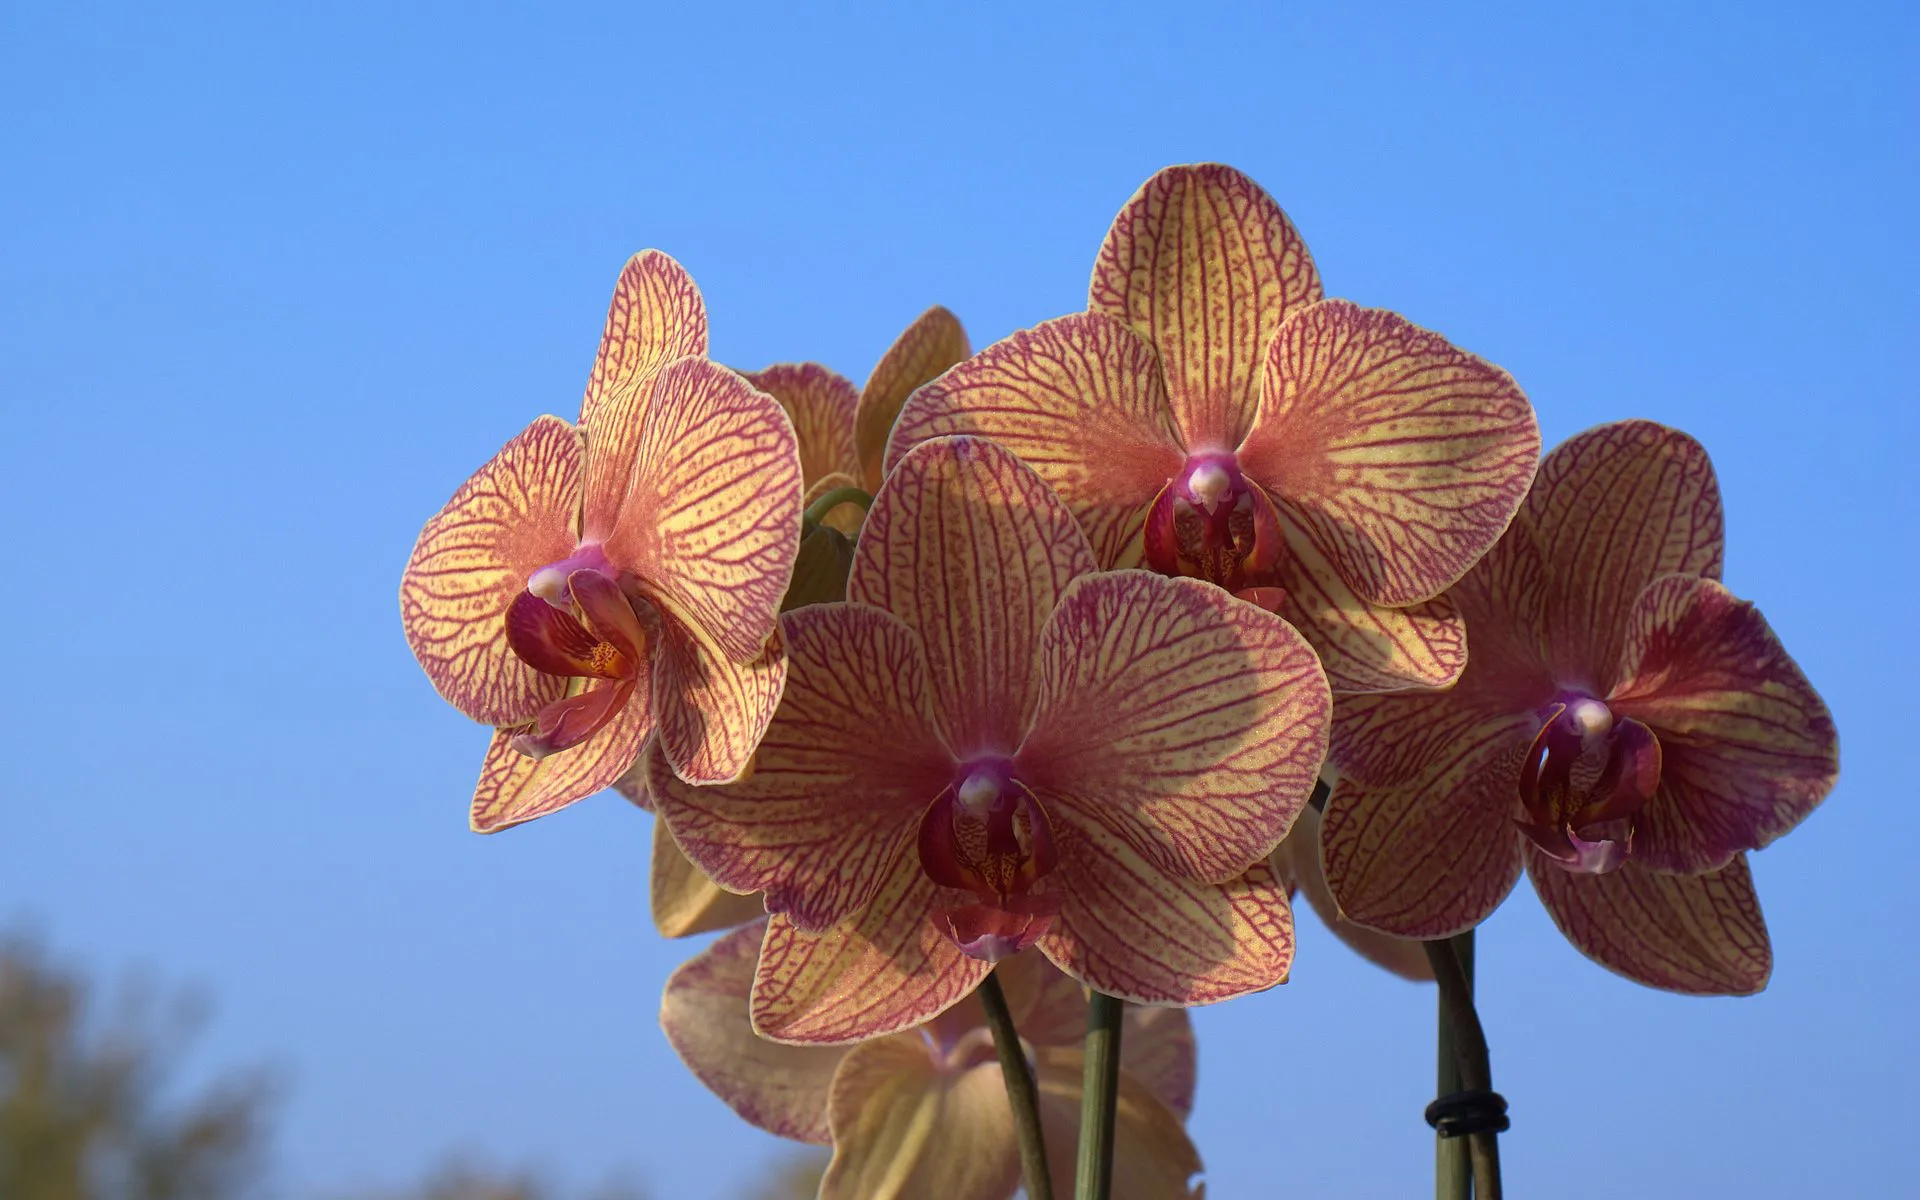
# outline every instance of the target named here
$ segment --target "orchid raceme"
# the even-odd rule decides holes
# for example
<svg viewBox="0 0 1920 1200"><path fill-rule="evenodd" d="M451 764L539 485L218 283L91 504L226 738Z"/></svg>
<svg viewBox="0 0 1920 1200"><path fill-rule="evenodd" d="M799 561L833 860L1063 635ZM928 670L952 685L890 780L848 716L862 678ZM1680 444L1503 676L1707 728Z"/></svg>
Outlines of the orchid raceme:
<svg viewBox="0 0 1920 1200"><path fill-rule="evenodd" d="M1706 454L1692 438L1649 422L1631 420L1582 433L1551 453L1507 537L1451 592L1471 630L1473 655L1459 684L1448 693L1345 700L1336 719L1334 757L1343 774L1325 812L1324 853L1331 890L1349 918L1404 936L1435 938L1473 927L1496 907L1525 867L1556 924L1590 958L1644 984L1689 993L1749 993L1765 986L1772 954L1745 857L1796 826L1829 792L1838 776L1837 737L1827 708L1756 609L1718 583L1723 553L1721 498Z"/></svg>
<svg viewBox="0 0 1920 1200"><path fill-rule="evenodd" d="M1442 594L1494 543L1521 502L1536 466L1540 439L1531 406L1507 373L1389 312L1323 298L1319 276L1298 233L1269 195L1231 167L1170 167L1151 178L1119 214L1097 256L1087 312L1051 320L995 344L913 395L894 430L888 454L895 459L923 439L947 434L981 434L1017 452L1054 487L1083 524L1102 567L1142 562L1158 572L1204 578L1285 615L1314 644L1337 693L1449 685L1467 660L1462 621Z"/></svg>
<svg viewBox="0 0 1920 1200"><path fill-rule="evenodd" d="M703 783L740 776L777 702L785 671L775 617L794 562L800 523L801 476L793 428L777 402L707 358L707 318L694 282L672 258L650 250L634 257L620 274L577 426L553 416L540 417L470 478L423 530L402 579L401 613L411 647L441 694L469 717L496 726L472 803L473 828L489 832L548 813L612 784L631 767L651 737L674 772Z"/></svg>
<svg viewBox="0 0 1920 1200"><path fill-rule="evenodd" d="M1313 651L1286 621L1201 582L1132 571L1101 573L1073 516L1030 468L991 442L965 437L932 440L894 464L863 526L844 604L802 607L781 618L791 663L787 691L745 781L720 787L688 787L656 753L648 774L657 807L683 851L718 883L738 893L765 892L771 921L753 999L756 1028L791 1042L847 1042L902 1030L930 1019L971 991L998 960L1034 945L1065 972L1106 993L1139 1002L1184 1004L1217 1001L1282 982L1292 957L1291 919L1283 891L1265 861L1307 800L1323 755L1330 696Z"/></svg>
<svg viewBox="0 0 1920 1200"><path fill-rule="evenodd" d="M731 931L676 971L666 986L661 1020L670 1042L696 1076L747 1121L776 1135L834 1147L821 1192L822 1200L912 1200L1010 1200L1021 1172L1012 1117L984 1012L972 995L923 1026L852 1046L792 1046L756 1037L750 1020L750 997L763 930L757 925ZM1195 1043L1185 1011L1165 1008L1130 1008L1123 1037L1114 1200L1167 1200L1199 1194L1190 1182L1202 1164L1183 1127L1195 1094ZM1081 986L1030 954L1005 963L999 974L1034 1069L1056 1197L1070 1196L1083 1070L1079 1041L1088 1006Z"/></svg>

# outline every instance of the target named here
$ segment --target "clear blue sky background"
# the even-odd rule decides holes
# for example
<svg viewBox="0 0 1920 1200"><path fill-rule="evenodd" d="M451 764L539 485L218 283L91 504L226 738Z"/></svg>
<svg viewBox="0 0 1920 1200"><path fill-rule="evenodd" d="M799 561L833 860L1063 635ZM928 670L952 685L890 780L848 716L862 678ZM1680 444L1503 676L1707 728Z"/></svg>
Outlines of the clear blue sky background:
<svg viewBox="0 0 1920 1200"><path fill-rule="evenodd" d="M0 784L0 923L27 922L94 969L145 963L218 996L209 1065L277 1057L294 1075L278 1174L286 1195L402 1176L456 1144L588 1181L627 1165L672 1197L730 1196L779 1145L738 1122L679 1068L654 1024L661 983L693 946L659 940L644 912L648 819L611 796L490 840L466 832L466 795L485 736L436 699L403 644L393 594L416 529L470 471L537 412L574 413L616 270L634 249L667 248L705 289L718 357L741 366L816 357L859 379L903 324L936 300L961 313L978 345L1081 305L1093 254L1113 212L1160 165L1219 158L1263 181L1301 226L1332 293L1398 309L1514 371L1553 441L1602 420L1653 416L1698 434L1716 456L1729 510L1728 582L1760 604L1839 714L1845 778L1826 808L1755 864L1778 952L1774 986L1757 1000L1692 1001L1635 989L1576 955L1523 889L1482 932L1484 1008L1515 1122L1505 1153L1516 1196L1913 1195L1914 1023L1912 730L1915 410L1916 25L1903 4L924 5L854 8L434 4L364 6L14 4L0 18L0 572L0 721L12 746ZM1362 968L1307 919L1291 985L1199 1015L1203 1085L1194 1125L1216 1196L1414 1197L1430 1185L1431 994Z"/></svg>

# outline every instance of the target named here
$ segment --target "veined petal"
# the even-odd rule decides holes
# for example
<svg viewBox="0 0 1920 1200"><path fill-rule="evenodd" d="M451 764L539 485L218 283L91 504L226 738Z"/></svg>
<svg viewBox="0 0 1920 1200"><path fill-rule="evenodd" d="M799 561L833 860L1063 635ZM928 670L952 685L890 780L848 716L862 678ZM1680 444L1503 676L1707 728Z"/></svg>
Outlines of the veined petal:
<svg viewBox="0 0 1920 1200"><path fill-rule="evenodd" d="M651 912L658 932L672 939L734 927L766 915L765 904L759 894L741 895L723 889L691 862L672 839L665 821L657 818L654 823L650 886ZM753 943L756 955L760 937L756 932ZM746 988L741 990L743 1017Z"/></svg>
<svg viewBox="0 0 1920 1200"><path fill-rule="evenodd" d="M1646 586L1665 574L1688 574L1719 578L1723 556L1723 516L1718 486L1704 448L1686 434L1648 421L1632 420L1601 426L1574 436L1547 455L1521 515L1532 526L1547 567L1545 607L1558 677L1567 685L1585 685L1600 695L1614 685L1633 605Z"/></svg>
<svg viewBox="0 0 1920 1200"><path fill-rule="evenodd" d="M1019 744L1033 701L1033 671L1042 629L1068 583L1096 569L1093 556L1074 518L1042 480L1008 451L977 437L949 437L923 443L893 467L863 527L848 585L848 600L888 610L918 634L927 654L934 716L960 758L983 752L1010 754Z"/></svg>
<svg viewBox="0 0 1920 1200"><path fill-rule="evenodd" d="M1343 300L1326 300L1293 313L1267 348L1259 412L1237 456L1242 469L1280 502L1357 593L1375 604L1402 606L1430 599L1458 580L1496 541L1521 505L1538 464L1541 438L1531 405L1507 373L1386 310L1365 309Z"/></svg>
<svg viewBox="0 0 1920 1200"><path fill-rule="evenodd" d="M1339 940L1365 959L1402 978L1420 982L1432 981L1433 976L1421 941L1396 937L1352 922L1341 913L1326 880L1322 857L1321 814L1310 806L1303 810L1288 836L1272 857L1272 867L1285 884L1305 895L1315 914Z"/></svg>
<svg viewBox="0 0 1920 1200"><path fill-rule="evenodd" d="M654 726L644 680L613 720L579 744L536 760L512 748L511 743L520 731L512 728L497 729L489 745L471 804L470 823L475 832L491 833L546 815L614 784L632 767Z"/></svg>
<svg viewBox="0 0 1920 1200"><path fill-rule="evenodd" d="M1126 1067L1127 1045L1124 1033L1121 1041L1123 1066L1116 1100L1112 1188L1108 1195L1114 1200L1169 1200L1176 1197L1201 1197L1205 1189L1196 1189L1191 1181L1204 1168L1198 1153L1182 1126L1182 1118ZM1044 1049L1037 1054L1036 1076L1043 1133L1056 1197L1073 1195L1084 1069L1084 1052L1063 1047Z"/></svg>
<svg viewBox="0 0 1920 1200"><path fill-rule="evenodd" d="M1205 884L1166 876L1136 853L1126 841L1100 831L1071 829L1064 834L1060 867L1053 878L1064 899L1060 914L1036 945L1062 970L1102 992L1138 1003L1189 1005L1212 1003L1284 983L1294 954L1293 926L1285 892L1264 862L1229 884Z"/></svg>
<svg viewBox="0 0 1920 1200"><path fill-rule="evenodd" d="M861 468L854 438L855 417L860 394L849 379L818 363L777 364L744 376L753 386L773 396L790 418L796 435L803 477L810 490L817 481L837 472L850 476L849 486L856 481Z"/></svg>
<svg viewBox="0 0 1920 1200"><path fill-rule="evenodd" d="M1008 1200L1017 1186L1020 1169L1012 1115L998 1066L992 1060L956 1071L936 1060L927 1045L908 1038L888 1038L848 1050L831 1092L830 1111L834 1156L821 1183L820 1200L910 1200L935 1196L946 1200Z"/></svg>
<svg viewBox="0 0 1920 1200"><path fill-rule="evenodd" d="M923 440L952 434L977 434L1015 453L1051 486L1079 520L1103 569L1115 565L1140 533L1147 507L1186 459L1166 396L1159 360L1151 345L1120 321L1095 312L1053 319L997 342L914 394L900 414L887 453L891 464Z"/></svg>
<svg viewBox="0 0 1920 1200"><path fill-rule="evenodd" d="M804 930L828 930L868 904L904 850L917 873L909 845L927 806L949 785L953 763L932 727L923 655L913 634L887 613L863 606L829 605L804 608L783 618L790 667L783 703L759 744L750 776L726 786L691 786L656 760L649 779L657 810L666 819L680 848L716 882L739 893L765 891L767 910L788 915Z"/></svg>
<svg viewBox="0 0 1920 1200"><path fill-rule="evenodd" d="M1217 163L1165 168L1147 181L1116 217L1095 263L1088 308L1123 320L1155 344L1164 362L1171 405L1186 445L1192 450L1230 450L1241 442L1254 418L1260 367L1269 343L1287 315L1322 298L1320 280L1301 237L1273 199L1242 173Z"/></svg>
<svg viewBox="0 0 1920 1200"><path fill-rule="evenodd" d="M639 454L642 424L650 404L654 378L668 363L686 356L704 357L707 352L707 323L703 300L691 277L674 259L658 250L646 250L629 259L616 283L601 342L582 403L581 422L588 444L584 539L603 541L613 530Z"/></svg>
<svg viewBox="0 0 1920 1200"><path fill-rule="evenodd" d="M467 716L487 724L521 723L564 694L565 680L537 672L512 653L506 638L505 617L535 569L572 553L582 485L582 453L577 430L557 417L541 416L480 468L423 528L404 572L400 594L403 623L410 647L440 694Z"/></svg>
<svg viewBox="0 0 1920 1200"><path fill-rule="evenodd" d="M1300 631L1317 652L1335 695L1447 687L1458 679L1467 662L1466 629L1453 601L1446 595L1405 609L1373 604L1357 594L1299 526L1284 516L1280 524L1287 543L1274 572L1285 594L1277 611Z"/></svg>
<svg viewBox="0 0 1920 1200"><path fill-rule="evenodd" d="M647 597L740 663L762 655L796 559L801 522L801 475L794 429L778 403L732 372L705 359L684 358L662 369L639 430L633 479L616 530L605 546L609 561L636 574Z"/></svg>
<svg viewBox="0 0 1920 1200"><path fill-rule="evenodd" d="M902 1031L931 1020L969 995L993 968L990 964L962 953L928 918L940 892L915 863L901 863L864 910L822 935L800 932L786 916L773 916L763 946L753 994L753 1023L760 1036L797 1044L844 1044Z"/></svg>
<svg viewBox="0 0 1920 1200"><path fill-rule="evenodd" d="M1620 683L1607 700L1617 713L1648 724L1660 740L1663 761L1661 784L1637 826L1632 853L1643 866L1692 874L1720 867L1739 851L1762 848L1803 820L1830 792L1839 774L1837 735L1831 713L1755 607L1740 600L1715 580L1694 576L1667 576L1655 581L1639 596L1627 631Z"/></svg>
<svg viewBox="0 0 1920 1200"><path fill-rule="evenodd" d="M1425 777L1407 785L1376 788L1343 778L1328 801L1321 829L1323 862L1329 887L1341 913L1361 925L1404 938L1436 939L1472 928L1497 908L1519 876L1521 863L1516 829L1518 775L1534 728L1518 716L1503 725L1490 724L1463 740L1456 759L1441 762Z"/></svg>
<svg viewBox="0 0 1920 1200"><path fill-rule="evenodd" d="M1650 870L1632 861L1607 874L1573 873L1560 868L1537 849L1528 848L1528 868L1543 902L1558 927L1583 954L1620 975L1651 987L1693 995L1747 995L1764 989L1772 968L1771 947L1745 855L1737 855L1721 870L1703 875L1680 875Z"/></svg>
<svg viewBox="0 0 1920 1200"><path fill-rule="evenodd" d="M891 430L910 394L970 355L969 340L958 318L938 304L925 311L900 335L875 367L859 397L856 430L859 465L857 474L867 492L877 492L883 477L882 468Z"/></svg>
<svg viewBox="0 0 1920 1200"><path fill-rule="evenodd" d="M750 1020L749 1001L765 922L733 930L677 969L668 980L662 1002L661 1024L670 1044L697 1078L749 1123L776 1135L822 1145L831 1143L828 1114L831 1085L847 1051L836 1047L803 1047L771 1042L754 1034Z"/></svg>
<svg viewBox="0 0 1920 1200"><path fill-rule="evenodd" d="M1183 1122L1192 1111L1197 1083L1197 1049L1191 1020L1185 1008L1145 1006L1128 1006L1123 1012L1122 1071L1143 1084Z"/></svg>
<svg viewBox="0 0 1920 1200"><path fill-rule="evenodd" d="M758 659L736 662L689 627L670 618L663 620L653 669L659 736L666 762L679 778L695 785L735 782L752 767L754 752L777 708L788 671L785 644L776 633Z"/></svg>
<svg viewBox="0 0 1920 1200"><path fill-rule="evenodd" d="M1102 828L1124 839L1159 871L1206 883L1225 883L1271 853L1308 799L1324 757L1332 701L1315 653L1288 623L1201 581L1127 571L1086 576L1067 587L1039 642L1039 690L1035 723L1016 759L1022 776L1042 796L1055 821Z"/></svg>

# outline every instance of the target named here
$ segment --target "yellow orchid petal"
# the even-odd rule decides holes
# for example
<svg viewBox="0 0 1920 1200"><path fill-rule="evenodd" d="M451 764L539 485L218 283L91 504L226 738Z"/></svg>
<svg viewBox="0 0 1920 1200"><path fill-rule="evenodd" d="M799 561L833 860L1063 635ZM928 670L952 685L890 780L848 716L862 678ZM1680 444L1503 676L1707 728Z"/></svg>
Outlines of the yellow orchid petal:
<svg viewBox="0 0 1920 1200"><path fill-rule="evenodd" d="M737 781L751 769L754 753L778 706L788 670L784 644L776 632L756 659L738 663L700 634L673 620L664 620L653 669L660 741L666 762L680 778L696 785Z"/></svg>
<svg viewBox="0 0 1920 1200"><path fill-rule="evenodd" d="M1183 1119L1126 1066L1127 1042L1124 1032L1121 1040L1123 1067L1118 1087L1115 1117L1112 1200L1165 1200L1199 1195L1191 1180L1204 1169L1200 1156L1181 1124ZM1043 1048L1036 1053L1035 1075L1039 1094L1042 1126L1056 1197L1073 1195L1083 1085L1084 1053L1074 1048Z"/></svg>
<svg viewBox="0 0 1920 1200"><path fill-rule="evenodd" d="M970 354L968 338L958 319L947 309L936 305L922 314L900 335L875 367L860 395L856 420L856 437L861 485L870 493L877 491L883 478L882 468L890 431L909 395Z"/></svg>
<svg viewBox="0 0 1920 1200"><path fill-rule="evenodd" d="M643 685L608 724L577 745L536 760L510 746L519 729L497 729L489 743L471 805L470 820L474 832L491 833L546 815L615 784L633 766L654 726Z"/></svg>
<svg viewBox="0 0 1920 1200"><path fill-rule="evenodd" d="M821 1185L820 1200L1008 1200L1017 1186L1020 1168L1011 1110L998 1066L988 1052L985 1063L956 1069L935 1058L933 1048L912 1038L888 1038L848 1050L834 1081L829 1108L835 1154Z"/></svg>
<svg viewBox="0 0 1920 1200"><path fill-rule="evenodd" d="M1365 959L1402 978L1424 982L1433 979L1422 941L1393 936L1355 923L1342 914L1327 882L1322 862L1321 814L1310 806L1302 812L1288 836L1272 857L1273 868L1282 880L1305 895L1314 912L1336 937Z"/></svg>
<svg viewBox="0 0 1920 1200"><path fill-rule="evenodd" d="M664 820L657 818L654 823L650 886L651 910L657 930L665 937L678 938L737 926L765 915L764 903L758 894L740 895L721 888L688 859L673 840ZM743 1018L746 989L741 989ZM759 939L754 941L756 955Z"/></svg>
<svg viewBox="0 0 1920 1200"><path fill-rule="evenodd" d="M1197 1046L1190 1016L1185 1008L1130 1005L1123 1011L1122 1068L1125 1074L1140 1082L1183 1122L1193 1109L1197 1081Z"/></svg>
<svg viewBox="0 0 1920 1200"><path fill-rule="evenodd" d="M855 418L861 396L850 380L818 363L784 363L746 374L747 381L775 398L791 419L797 440L803 476L810 492L826 477L837 474L847 476L847 486L856 486L861 467L854 436Z"/></svg>

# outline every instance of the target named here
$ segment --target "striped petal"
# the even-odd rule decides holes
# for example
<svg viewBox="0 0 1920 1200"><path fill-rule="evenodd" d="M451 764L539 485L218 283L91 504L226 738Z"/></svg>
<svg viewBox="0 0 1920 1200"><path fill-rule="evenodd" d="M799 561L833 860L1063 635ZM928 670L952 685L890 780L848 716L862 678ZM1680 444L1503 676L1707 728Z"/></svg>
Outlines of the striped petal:
<svg viewBox="0 0 1920 1200"><path fill-rule="evenodd" d="M686 356L704 357L707 352L707 323L703 300L691 277L674 259L657 250L646 250L629 259L617 280L601 342L582 403L581 422L589 446L583 538L589 541L603 541L614 528L637 461L655 376L670 362Z"/></svg>
<svg viewBox="0 0 1920 1200"><path fill-rule="evenodd" d="M1205 1191L1191 1182L1204 1168L1198 1153L1182 1125L1182 1118L1126 1067L1129 1029L1122 1037L1122 1062L1114 1119L1112 1188L1104 1194L1114 1200L1170 1200L1177 1197L1202 1197ZM1083 1088L1084 1053L1076 1049L1047 1049L1036 1055L1035 1072L1043 1133L1056 1197L1073 1196Z"/></svg>
<svg viewBox="0 0 1920 1200"><path fill-rule="evenodd" d="M950 783L953 765L932 726L924 662L916 639L895 617L864 606L832 605L800 609L783 619L790 668L783 702L760 742L749 777L724 787L691 786L656 759L649 780L657 808L684 852L719 884L738 893L765 892L767 910L789 916L801 928L816 933L843 921L868 904L911 840L926 807Z"/></svg>
<svg viewBox="0 0 1920 1200"><path fill-rule="evenodd" d="M1531 405L1507 373L1390 312L1330 299L1297 311L1283 323L1266 354L1259 413L1237 456L1242 470L1266 489L1318 545L1349 587L1372 604L1403 606L1431 599L1458 580L1499 538L1526 495L1539 459L1540 435Z"/></svg>
<svg viewBox="0 0 1920 1200"><path fill-rule="evenodd" d="M1773 966L1770 941L1745 856L1740 854L1715 873L1682 876L1650 870L1632 861L1608 874L1578 874L1564 870L1537 850L1529 850L1528 867L1543 903L1562 932L1584 954L1618 974L1651 987L1693 995L1747 995L1764 989Z"/></svg>
<svg viewBox="0 0 1920 1200"><path fill-rule="evenodd" d="M753 994L753 1025L762 1036L797 1044L846 1044L902 1031L931 1020L969 995L992 969L991 964L964 954L929 920L939 889L910 861L893 872L871 903L854 917L821 935L800 932L788 918L777 915L771 920L763 946Z"/></svg>
<svg viewBox="0 0 1920 1200"><path fill-rule="evenodd" d="M746 379L755 387L774 397L791 420L797 440L803 478L809 488L835 472L857 477L861 468L854 438L855 417L860 394L849 379L818 363L787 363L744 374Z"/></svg>
<svg viewBox="0 0 1920 1200"><path fill-rule="evenodd" d="M820 1200L901 1200L934 1196L946 1200L1009 1200L1018 1184L1020 1169L1012 1115L998 1067L989 1055L986 1061L957 1070L936 1058L924 1042L889 1038L848 1050L832 1090L829 1111L835 1154L821 1183Z"/></svg>
<svg viewBox="0 0 1920 1200"><path fill-rule="evenodd" d="M1064 830L1058 882L1064 905L1049 930L1036 945L1064 972L1107 994L1143 1004L1203 1005L1268 988L1285 981L1292 960L1294 943L1291 915L1283 887L1264 863L1226 885L1203 884L1166 876L1138 855L1124 840L1089 830Z"/></svg>
<svg viewBox="0 0 1920 1200"><path fill-rule="evenodd" d="M505 617L535 570L572 553L582 478L580 435L559 417L541 416L480 468L423 528L404 572L400 594L403 624L410 647L440 694L469 718L498 725L521 723L564 694L565 681L533 670L513 653L506 640Z"/></svg>
<svg viewBox="0 0 1920 1200"><path fill-rule="evenodd" d="M882 466L892 428L910 394L970 355L969 341L960 321L948 309L935 305L922 314L900 335L875 367L859 397L856 427L859 467L856 474L868 492L877 492L883 477Z"/></svg>
<svg viewBox="0 0 1920 1200"><path fill-rule="evenodd" d="M1261 366L1268 344L1287 315L1322 298L1319 277L1302 239L1280 208L1257 184L1228 166L1207 164L1166 168L1147 181L1116 217L1096 260L1088 308L1123 320L1155 345L1164 362L1171 405L1186 445L1193 450L1231 450L1243 440L1255 414Z"/></svg>
<svg viewBox="0 0 1920 1200"><path fill-rule="evenodd" d="M776 635L758 658L745 663L733 661L718 647L706 642L701 634L674 620L664 619L653 668L659 737L666 762L680 779L696 784L730 783L742 777L752 766L754 753L779 704L788 669L784 644Z"/></svg>
<svg viewBox="0 0 1920 1200"><path fill-rule="evenodd" d="M606 553L610 561L639 577L641 590L656 604L736 662L749 662L763 654L797 555L801 518L801 475L794 429L777 402L737 375L705 359L684 358L662 369L638 433L633 481Z"/></svg>
<svg viewBox="0 0 1920 1200"><path fill-rule="evenodd" d="M1396 937L1352 922L1341 913L1326 880L1322 857L1321 814L1309 805L1301 814L1284 842L1271 858L1275 873L1292 889L1304 894L1316 915L1341 942L1370 962L1394 974L1413 981L1432 981L1432 973L1421 941Z"/></svg>
<svg viewBox="0 0 1920 1200"><path fill-rule="evenodd" d="M848 1054L844 1049L785 1045L758 1037L752 1030L749 999L764 929L759 923L732 931L675 970L667 982L661 1008L661 1025L671 1046L696 1077L749 1123L782 1137L823 1145L832 1142L827 1110L835 1074Z"/></svg>
<svg viewBox="0 0 1920 1200"><path fill-rule="evenodd" d="M1097 312L1054 319L995 343L916 393L902 411L887 453L891 464L920 442L939 436L976 433L1015 453L1050 485L1079 520L1103 568L1117 564L1139 537L1148 505L1180 469L1186 457L1168 405L1158 358L1150 344L1122 323Z"/></svg>
<svg viewBox="0 0 1920 1200"><path fill-rule="evenodd" d="M651 913L657 929L664 937L678 938L734 927L766 915L765 903L759 895L740 895L723 889L689 860L674 842L664 820L655 819L650 876ZM742 988L743 1012L746 990ZM758 934L753 941L757 952Z"/></svg>
<svg viewBox="0 0 1920 1200"><path fill-rule="evenodd" d="M536 760L511 747L520 730L510 728L496 729L489 744L471 803L470 822L474 832L491 833L546 815L613 785L631 768L654 728L644 680L614 719L580 744Z"/></svg>
<svg viewBox="0 0 1920 1200"><path fill-rule="evenodd" d="M1020 775L1041 795L1054 822L1099 828L1124 840L1153 870L1204 883L1225 884L1271 853L1308 800L1325 754L1331 699L1315 653L1288 623L1201 581L1127 571L1088 576L1069 585L1039 641L1039 699L1034 726L1016 759Z"/></svg>
<svg viewBox="0 0 1920 1200"><path fill-rule="evenodd" d="M1033 703L1032 673L1043 627L1069 582L1096 569L1092 554L1073 516L1039 477L1009 452L980 438L956 437L933 440L913 450L894 467L869 514L858 544L848 587L848 600L887 609L918 634L926 651L934 714L956 755L965 758L983 752L1011 753L1018 745Z"/></svg>
<svg viewBox="0 0 1920 1200"><path fill-rule="evenodd" d="M1522 514L1532 527L1548 567L1546 615L1552 638L1556 673L1564 684L1606 694L1615 682L1633 606L1645 587L1667 573L1719 577L1723 556L1723 516L1717 482L1704 449L1684 433L1647 421L1634 420L1601 426L1574 436L1546 456Z"/></svg>
<svg viewBox="0 0 1920 1200"><path fill-rule="evenodd" d="M1693 576L1668 576L1654 582L1639 597L1626 634L1622 680L1608 700L1618 713L1649 725L1661 741L1661 784L1637 827L1633 848L1636 861L1656 869L1694 873L1719 868L1740 851L1763 848L1803 820L1830 792L1839 774L1837 735L1831 713L1758 611L1714 580Z"/></svg>

